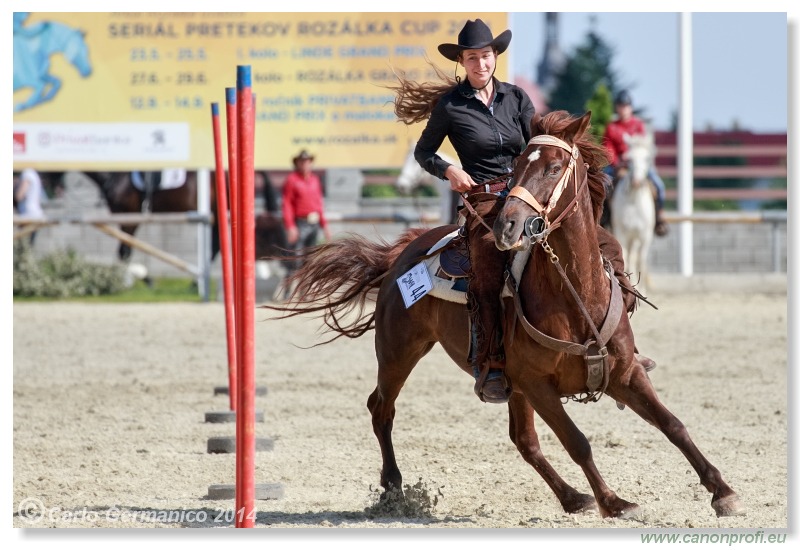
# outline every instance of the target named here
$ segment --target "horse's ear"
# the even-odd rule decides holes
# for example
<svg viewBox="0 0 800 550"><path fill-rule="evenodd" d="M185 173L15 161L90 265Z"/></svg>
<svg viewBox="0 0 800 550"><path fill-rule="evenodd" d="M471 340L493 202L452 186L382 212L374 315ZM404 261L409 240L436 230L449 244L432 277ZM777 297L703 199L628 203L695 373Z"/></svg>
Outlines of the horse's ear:
<svg viewBox="0 0 800 550"><path fill-rule="evenodd" d="M569 143L574 143L584 135L589 126L591 117L591 111L587 111L582 117L576 119L571 123L567 127L564 132L564 139Z"/></svg>
<svg viewBox="0 0 800 550"><path fill-rule="evenodd" d="M535 112L531 120L530 125L530 129L531 135L537 134L537 128L539 124L543 117L539 112Z"/></svg>

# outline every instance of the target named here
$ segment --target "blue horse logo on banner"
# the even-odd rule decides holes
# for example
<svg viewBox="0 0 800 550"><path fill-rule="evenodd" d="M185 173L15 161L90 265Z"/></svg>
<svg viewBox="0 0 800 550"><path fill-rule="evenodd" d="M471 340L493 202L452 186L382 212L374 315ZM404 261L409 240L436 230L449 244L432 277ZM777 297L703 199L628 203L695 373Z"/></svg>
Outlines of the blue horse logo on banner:
<svg viewBox="0 0 800 550"><path fill-rule="evenodd" d="M14 92L24 88L32 88L32 93L27 99L14 105L14 112L20 112L52 100L61 88L62 83L60 79L50 73L51 55L61 54L72 64L83 78L88 77L92 71L88 49L82 31L57 22L49 21L39 22L29 26L23 26L30 13L22 12L14 12L13 46L14 66Z"/></svg>

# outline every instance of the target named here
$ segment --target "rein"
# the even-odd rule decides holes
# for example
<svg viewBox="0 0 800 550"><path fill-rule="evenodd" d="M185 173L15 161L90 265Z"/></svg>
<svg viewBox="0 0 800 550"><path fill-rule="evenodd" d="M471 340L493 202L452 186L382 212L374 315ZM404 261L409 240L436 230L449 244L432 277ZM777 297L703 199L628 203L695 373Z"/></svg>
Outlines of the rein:
<svg viewBox="0 0 800 550"><path fill-rule="evenodd" d="M484 192L496 192L505 188L513 175L509 174L503 174L487 181L473 188L472 190L462 193L464 206L470 214L476 218L490 233L493 233L493 228L488 225L483 218L466 199L473 194Z"/></svg>

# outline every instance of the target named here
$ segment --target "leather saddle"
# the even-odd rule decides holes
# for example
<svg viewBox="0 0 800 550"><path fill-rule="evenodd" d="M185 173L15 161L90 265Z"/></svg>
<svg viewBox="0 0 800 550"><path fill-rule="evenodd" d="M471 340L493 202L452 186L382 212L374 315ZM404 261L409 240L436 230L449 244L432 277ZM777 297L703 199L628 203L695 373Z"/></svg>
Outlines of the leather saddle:
<svg viewBox="0 0 800 550"><path fill-rule="evenodd" d="M447 277L452 279L468 277L470 272L470 263L466 243L466 239L459 235L452 239L448 247L443 250L440 254L440 269Z"/></svg>

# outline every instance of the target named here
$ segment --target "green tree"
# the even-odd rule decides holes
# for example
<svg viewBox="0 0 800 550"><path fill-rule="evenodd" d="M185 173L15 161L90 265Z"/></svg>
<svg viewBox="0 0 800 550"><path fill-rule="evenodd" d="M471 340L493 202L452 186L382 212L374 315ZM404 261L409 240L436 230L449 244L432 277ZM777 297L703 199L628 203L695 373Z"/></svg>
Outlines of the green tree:
<svg viewBox="0 0 800 550"><path fill-rule="evenodd" d="M574 114L582 114L586 109L587 103L597 92L598 86L604 85L611 94L618 92L616 73L612 70L613 48L598 34L593 30L588 32L585 39L567 59L562 69L556 76L556 85L550 95L549 102L551 110L565 110Z"/></svg>
<svg viewBox="0 0 800 550"><path fill-rule="evenodd" d="M592 112L591 126L591 130L594 135L600 139L604 134L606 126L611 120L614 114L612 93L604 83L600 83L596 88L594 93L586 103L585 110Z"/></svg>

